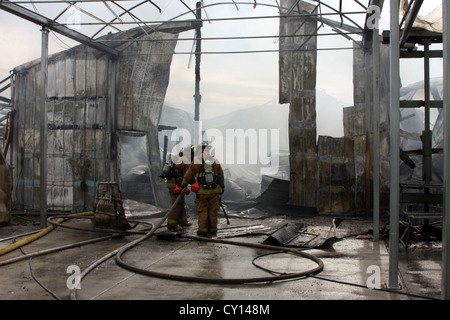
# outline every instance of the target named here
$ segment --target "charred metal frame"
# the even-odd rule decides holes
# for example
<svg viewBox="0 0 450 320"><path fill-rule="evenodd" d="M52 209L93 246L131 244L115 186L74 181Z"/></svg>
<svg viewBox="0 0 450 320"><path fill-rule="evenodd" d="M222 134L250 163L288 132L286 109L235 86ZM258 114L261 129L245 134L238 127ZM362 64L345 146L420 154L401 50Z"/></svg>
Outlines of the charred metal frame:
<svg viewBox="0 0 450 320"><path fill-rule="evenodd" d="M48 71L48 37L49 31L45 28L42 29L41 60L41 80L40 103L40 155L39 157L40 173L40 224L43 228L47 226L47 106L46 101L47 93Z"/></svg>
<svg viewBox="0 0 450 320"><path fill-rule="evenodd" d="M447 0L443 0L443 39L444 82L444 128L448 128L444 131L444 165L444 191L444 195L443 195L444 207L443 238L442 243L443 247L442 266L442 299L449 300L450 298L450 168L448 164L450 163L450 130L448 130L450 127L450 74L450 25L449 21L450 17L450 5Z"/></svg>
<svg viewBox="0 0 450 320"><path fill-rule="evenodd" d="M399 110L400 106L399 95L400 86L399 69L400 49L408 37L423 0L411 0L410 5L410 13L401 38L398 21L399 13L399 0L390 0L391 9L390 58L391 71L390 78L391 125L390 130L391 145L390 216L390 272L389 287L394 289L398 288L398 236L400 192L399 185ZM0 0L0 9L42 26L42 54L41 58L43 78L46 71L47 55L45 51L48 43L45 39L48 35L48 29L84 44L112 57L113 65L111 76L111 81L115 81L115 58L121 53L114 48L94 39L106 27L121 23L120 17L126 14L130 15L135 21L135 25L144 25L149 29L148 22L142 21L130 11L145 3L149 2L161 11L152 1L142 1L137 6L127 10L123 8L123 13L115 14L115 18L109 22L102 22L103 26L92 38L75 31L56 21L63 11L54 21L18 5L22 3L31 3L31 1L14 1ZM378 108L379 94L379 42L373 31L367 28L367 23L363 28L359 26L350 26L343 23L345 18L349 21L353 22L342 10L342 0L339 9L332 8L323 1L314 1L321 5L327 6L338 14L341 19L340 23L317 15L310 17L333 27L336 34L340 34L342 30L355 33L363 33L362 47L373 51L373 63L374 67L373 84L374 99L373 103L374 125L373 163L374 174L373 189L374 201L373 205L374 215L374 238L378 240L379 212L379 112ZM450 199L450 172L449 165L444 165L444 197L443 254L442 299L450 299ZM443 0L444 30L443 36L444 86L445 95L443 105L444 109L445 129L450 126L449 98L450 86L449 51L450 47L450 5L447 1ZM445 134L444 147L445 164L450 163L450 130L444 130ZM115 112L110 112L111 133L115 132ZM385 0L370 0L368 5L376 5L382 8ZM45 86L42 86L41 102L45 107ZM43 205L42 209L41 225L45 219L46 209ZM45 206L46 198L41 191L41 202ZM240 3L233 0L230 4L236 6L249 3ZM114 109L115 94L111 93L111 102ZM427 58L432 57L436 54L426 50ZM117 170L111 168L111 178L115 177ZM41 161L41 173L45 170L45 161ZM41 190L45 190L45 180L41 180ZM51 3L69 3L65 1L47 1ZM268 5L254 1L254 6L261 5ZM74 3L84 1L72 1L65 11ZM118 1L110 1L119 7ZM433 102L427 101L428 106L432 106ZM354 1L366 9L358 0ZM45 152L45 145L41 142L41 146ZM45 130L46 126L42 126L41 130ZM275 5L268 6L279 7Z"/></svg>
<svg viewBox="0 0 450 320"><path fill-rule="evenodd" d="M399 234L399 175L400 159L399 155L400 145L399 137L400 127L400 70L399 61L400 57L399 36L400 33L398 20L399 14L399 0L391 0L390 5L390 207L389 249L390 254L389 265L389 289L399 289L398 276L398 260Z"/></svg>
<svg viewBox="0 0 450 320"><path fill-rule="evenodd" d="M391 24L390 31L383 34L383 43L390 43L390 49L390 128L391 157L390 170L390 223L389 242L390 248L389 252L390 258L389 287L393 289L399 289L398 274L399 218L402 203L424 203L424 211L428 213L428 203L442 204L443 199L442 194L436 193L430 194L432 169L432 132L430 128L430 108L443 108L443 101L430 101L430 58L442 58L446 51L430 51L429 47L433 43L442 43L442 35L437 33L421 31L412 31L413 24L424 0L411 1L408 9L400 24L398 23L399 9L399 1L391 1ZM423 158L423 185L413 188L422 190L422 193L409 193L404 191L411 187L406 185L402 187L399 179L400 157L400 127L400 108L418 108L425 107L425 129L422 134L422 141L423 145L421 153ZM400 101L400 70L399 61L403 58L424 58L424 101ZM401 50L409 40L423 46L424 51L407 51ZM400 32L403 21L405 21L405 28ZM443 228L444 235L448 229ZM446 82L448 79L444 76ZM446 188L446 182L443 187ZM448 159L443 162L447 163Z"/></svg>

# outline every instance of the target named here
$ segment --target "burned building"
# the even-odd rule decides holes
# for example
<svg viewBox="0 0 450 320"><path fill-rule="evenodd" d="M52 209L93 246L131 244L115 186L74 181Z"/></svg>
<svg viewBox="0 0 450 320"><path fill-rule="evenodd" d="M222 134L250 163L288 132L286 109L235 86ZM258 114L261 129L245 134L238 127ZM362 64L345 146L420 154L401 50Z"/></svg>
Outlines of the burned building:
<svg viewBox="0 0 450 320"><path fill-rule="evenodd" d="M267 190L294 211L303 213L303 208L311 208L320 213L373 212L373 242L370 246L370 262L356 262L366 251L352 251L344 268L355 265L348 278L352 279L359 273L367 278L368 265L382 259L379 243L379 203L389 203L389 289L398 290L398 265L399 225L413 230L414 219L444 219L442 247L442 297L448 299L450 290L448 206L449 154L444 141L449 142L449 112L440 112L432 132L430 117L431 108L448 109L449 69L448 51L450 40L447 22L450 9L447 1L436 14L443 22L440 29L417 16L424 1L390 1L391 28L380 36L377 28L369 24L372 9L383 10L384 0L354 1L364 19L360 26L349 18L343 10L343 0L334 8L326 1L281 0L270 4L257 1L245 3L215 3L211 5L254 6L264 5L279 10L275 16L257 18L280 19L279 40L279 104L289 104L289 179L271 183ZM36 3L0 1L1 9L42 26L42 58L15 68L11 77L11 117L7 127L6 150L9 145L8 158L0 161L1 202L0 224L7 220L9 197L12 197L12 209L30 210L83 211L93 208L97 186L103 181L126 182L120 185L126 194L128 176L135 174L149 180L145 188L136 180L131 185L128 196L140 190L154 206L168 207L169 199L163 182L158 176L161 168L160 147L158 140L159 121L168 84L170 67L178 34L182 31L201 28L201 18L176 22L171 19L160 25L151 26L136 17L132 11L146 4L162 11L153 1L141 1L126 9L111 1L121 10L118 15L105 1L96 1L115 16L109 22L101 21L105 27L113 27L125 15L131 16L137 28L92 38L69 29L60 19L76 2L56 1L64 8L50 19L29 8ZM331 26L333 34L352 40L353 64L353 104L343 110L344 137L317 136L317 102L316 98L318 31L323 24ZM422 59L424 64L422 94L401 95L399 59ZM222 267L224 259L211 268L210 262L227 256L212 246L212 251L199 255L200 265L194 263L184 271L212 272L235 271L237 263ZM76 40L83 44L47 58L48 29ZM444 58L443 90L433 90L430 81L430 58ZM146 164L129 171L123 158L144 157ZM188 7L187 14L198 14L208 5L198 2L194 10L181 0L178 5ZM417 116L414 132L406 132L404 119ZM425 110L423 120L418 112L403 116L400 109L421 109ZM200 47L201 33L195 35L197 61L203 53ZM400 181L403 164L410 168L408 181ZM336 20L328 19L320 10L326 6ZM201 102L201 96L197 86L194 95L196 106ZM436 182L434 168L436 158L441 174ZM115 256L118 263L123 251L133 248L128 244ZM139 241L145 240L161 225L162 221ZM444 45L442 50L430 50L433 43ZM333 219L331 231L335 231L340 219ZM298 294L299 289L281 291ZM196 68L196 80L200 78L200 70ZM125 144L136 146L140 147L123 148ZM179 260L179 256L170 254L171 258ZM249 276L238 281L248 282ZM353 26L347 25L343 20L352 22ZM407 219L399 224L400 216ZM176 293L187 293L177 288ZM206 291L201 287L202 298ZM220 292L218 298L226 297Z"/></svg>
<svg viewBox="0 0 450 320"><path fill-rule="evenodd" d="M201 27L201 20L167 21L159 26L146 26L107 35L49 57L45 98L42 94L42 59L14 68L12 79L12 107L16 111L10 150L13 207L20 209L39 209L45 199L50 210L76 211L90 210L94 201L97 183L101 181L119 181L127 197L141 191L149 203L163 207L168 205L168 197L162 181L158 178L161 165L160 146L158 141L159 121L168 84L172 57L179 33ZM373 31L364 26L351 26L320 15L320 6L305 1L285 0L277 7L280 11L279 46L279 104L289 104L289 205L312 208L321 213L340 213L370 211L372 207L373 185L374 155L379 156L380 170L376 175L381 184L379 193L385 204L389 190L389 95L388 45L379 43ZM344 137L317 136L316 88L317 74L317 32L323 24L328 24L339 37L345 33L363 36L353 41L353 106L343 108ZM24 12L13 4L2 4L3 8L37 23L41 21L34 13ZM144 158L146 163L129 171L122 160L131 156ZM150 182L140 185L138 180L128 183L133 174ZM122 147L124 143L139 143L139 148L127 150ZM380 56L376 66L372 55L377 51ZM374 1L372 5L383 6L382 2ZM71 35L66 29L59 29L64 34ZM373 82L375 76L378 80L376 89ZM40 112L45 107L45 118ZM40 191L44 184L46 193ZM381 144L375 150L375 142ZM376 108L378 115L372 114Z"/></svg>
<svg viewBox="0 0 450 320"><path fill-rule="evenodd" d="M295 6L296 1L282 1L283 7L292 9L282 12L288 16L280 19L280 34L286 36L280 43L280 103L289 103L290 107L289 127L290 155L290 203L296 206L314 208L321 213L335 213L358 212L370 210L372 202L371 151L374 119L370 117L373 87L367 86L373 76L372 63L372 48L366 48L367 44L363 41L354 42L353 57L353 78L354 106L344 108L344 137L317 136L316 88L317 68L317 33L320 23L330 23L337 28L331 20L314 18L321 15L316 6L303 1ZM386 159L389 149L387 117L388 107L386 99L387 94L382 94L380 108L383 117L382 136L383 164L381 172L383 193L386 194L389 185ZM382 70L382 92L386 92L388 87L386 62L379 65ZM380 48L384 62L388 59L387 47ZM351 27L341 25L342 31L352 31Z"/></svg>
<svg viewBox="0 0 450 320"><path fill-rule="evenodd" d="M193 28L192 23L178 24L160 25L150 29L137 28L124 32L104 36L103 40L113 41L116 50L127 49L125 54L115 57L85 45L80 45L69 50L50 56L48 60L48 79L46 101L46 124L41 117L41 60L33 61L13 69L14 83L12 105L16 112L13 143L11 149L14 169L13 180L14 209L40 209L40 162L46 159L47 175L47 205L49 210L72 211L85 211L93 208L98 181L120 181L122 177L120 158L130 155L130 149L122 156L121 140L143 138L149 169L149 180L146 186L147 196L155 206L168 206L168 198L163 182L159 177L160 153L158 138L158 123L169 79L170 66L176 41L161 41L166 40L176 40L179 32ZM46 125L46 155L41 154L41 127ZM148 40L134 43L130 39Z"/></svg>

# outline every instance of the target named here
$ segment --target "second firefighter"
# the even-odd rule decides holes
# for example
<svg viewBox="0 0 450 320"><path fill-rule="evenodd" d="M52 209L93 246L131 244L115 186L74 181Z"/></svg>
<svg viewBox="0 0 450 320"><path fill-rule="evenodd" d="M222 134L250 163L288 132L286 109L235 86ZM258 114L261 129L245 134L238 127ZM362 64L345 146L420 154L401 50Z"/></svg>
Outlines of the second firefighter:
<svg viewBox="0 0 450 320"><path fill-rule="evenodd" d="M187 148L180 152L179 155L172 160L171 155L169 155L165 164L162 177L166 178L166 185L169 191L173 205L180 194L181 190L180 186L184 176L190 166L193 153L191 148ZM184 195L182 198L168 217L167 222L167 228L174 231L179 230L190 225L186 211ZM186 189L186 194L190 190Z"/></svg>

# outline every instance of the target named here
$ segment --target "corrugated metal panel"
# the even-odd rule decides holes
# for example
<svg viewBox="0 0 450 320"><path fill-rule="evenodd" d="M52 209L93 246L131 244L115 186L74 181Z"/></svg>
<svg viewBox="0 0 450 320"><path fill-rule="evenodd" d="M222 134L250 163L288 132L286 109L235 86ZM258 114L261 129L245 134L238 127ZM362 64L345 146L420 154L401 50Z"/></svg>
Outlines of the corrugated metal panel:
<svg viewBox="0 0 450 320"><path fill-rule="evenodd" d="M354 149L354 143L352 138L334 138L326 136L320 136L318 142L318 209L320 213L345 213L355 210L355 187L356 183L355 174Z"/></svg>
<svg viewBox="0 0 450 320"><path fill-rule="evenodd" d="M83 49L78 55L71 51L66 55L58 55L57 58L49 61L49 70L47 108L48 133L47 140L48 147L47 158L48 171L47 176L47 205L49 210L77 211L91 209L95 199L96 183L105 179L105 152L107 93L108 62L106 58L101 62ZM39 111L40 65L35 65L18 73L16 78L18 91L15 107L18 112L18 159L21 169L18 173L17 195L19 200L18 207L28 209L39 209ZM96 93L102 93L99 98Z"/></svg>
<svg viewBox="0 0 450 320"><path fill-rule="evenodd" d="M316 64L317 54L315 50L317 43L317 21L303 17L298 17L297 7L292 13L293 17L289 17L280 19L280 36L289 36L280 40L280 50L285 52L280 52L280 88L279 99L280 103L290 103L289 130L290 156L290 204L299 206L316 208L317 192L317 154L316 137L317 133L316 126L316 96L315 92L316 78ZM281 8L294 8L297 4L296 0L281 0ZM315 6L305 2L298 3L301 9L311 12L315 11ZM306 34L311 35L311 38L297 37L290 37L294 35L303 35Z"/></svg>
<svg viewBox="0 0 450 320"><path fill-rule="evenodd" d="M169 80L171 60L176 43L175 41L143 41L138 48L134 48L136 54L143 54L140 56L128 56L122 57L119 61L118 72L121 76L118 78L117 91L117 115L118 127L125 130L147 131L149 127L157 127ZM157 33L143 37L144 40L149 39L170 38L176 39L178 35L173 35ZM157 52L159 55L150 55L151 52Z"/></svg>
<svg viewBox="0 0 450 320"><path fill-rule="evenodd" d="M75 74L75 63L74 59L67 59L65 60L64 79L65 80L64 87L64 96L68 97L72 97L74 96L74 92L75 84L74 86Z"/></svg>
<svg viewBox="0 0 450 320"><path fill-rule="evenodd" d="M48 141L47 162L48 166L47 187L47 206L49 210L68 210L73 211L92 210L95 200L97 182L108 181L115 153L110 151L112 134L110 128L142 131L148 134L149 166L158 170L151 170L153 185L163 182L156 178L160 164L159 146L156 133L160 115L169 79L171 59L176 42L170 41L152 42L148 41L139 46L130 46L129 51L144 55L121 57L118 62L116 92L116 126L109 122L108 111L109 106L112 63L107 56L97 58L93 49L82 46L54 55L49 60L47 101ZM40 90L41 82L39 61L33 61L16 69L16 95L14 99L14 107L17 111L16 139L14 149L16 153L16 182L17 208L38 209L40 188L39 169ZM178 35L157 33L145 36L155 39L168 37L175 39ZM146 55L154 51L167 53L167 55ZM161 188L167 198L164 184ZM118 36L128 37L126 32ZM153 192L160 190L152 186ZM156 198L165 198L158 194Z"/></svg>

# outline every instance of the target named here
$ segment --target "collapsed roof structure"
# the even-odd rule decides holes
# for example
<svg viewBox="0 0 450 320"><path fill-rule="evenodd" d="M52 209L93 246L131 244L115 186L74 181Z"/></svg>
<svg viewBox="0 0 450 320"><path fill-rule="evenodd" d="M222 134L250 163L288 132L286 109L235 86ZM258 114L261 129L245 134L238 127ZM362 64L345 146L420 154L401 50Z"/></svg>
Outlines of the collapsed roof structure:
<svg viewBox="0 0 450 320"><path fill-rule="evenodd" d="M15 168L14 206L25 209L52 210L84 210L92 205L97 181L120 181L120 145L117 140L120 135L146 136L150 179L149 196L155 205L165 206L168 200L158 176L160 160L158 143L156 139L161 109L168 82L171 59L179 33L191 29L199 31L202 24L201 11L222 3L205 4L197 3L198 11L182 2L184 10L179 15L163 21L145 20L147 12L161 13L162 9L153 1L111 1L84 1L69 4L62 1L1 1L1 9L42 26L43 43L41 59L15 68L10 78L13 86L11 103L14 110L28 110L16 114L16 126L10 155ZM314 6L298 0L269 4L256 1L252 3L230 3L237 7L246 5L271 7L283 16L280 31L280 103L290 102L292 110L299 110L286 96L293 94L286 91L290 77L289 60L296 59L294 51L313 57L316 48L308 42L317 36L318 23L327 25L337 34L350 38L363 36L363 41L354 40L358 47L369 46L370 34L364 24L365 18L356 23L354 16L367 16L367 7L356 1L358 10L346 13L342 1L338 8L319 0ZM47 57L49 30L83 44L72 49ZM291 204L315 208L317 204L297 200L302 182L292 182ZM331 203L318 211L330 210L341 211L360 209L352 204L341 208ZM201 46L201 33L196 33L196 57L200 62ZM197 83L195 97L197 121L200 96ZM315 145L315 129L311 135L301 138ZM296 30L287 30L285 26L291 26L300 21L302 25ZM291 139L300 136L292 124ZM307 81L314 92L315 83L314 76ZM315 74L315 60L311 60L310 72ZM196 82L200 78L199 63L196 68ZM43 117L40 108L47 108L47 117ZM299 154L293 143L291 155ZM192 13L196 14L195 19L184 19ZM292 47L304 40L308 40L298 48ZM295 174L291 170L291 180L296 181ZM333 193L326 189L324 198ZM74 27L80 25L85 33ZM296 168L299 164L291 164L291 168ZM41 159L41 153L49 155ZM40 176L39 171L48 173ZM307 195L306 199L316 199ZM303 66L297 72L308 67Z"/></svg>

